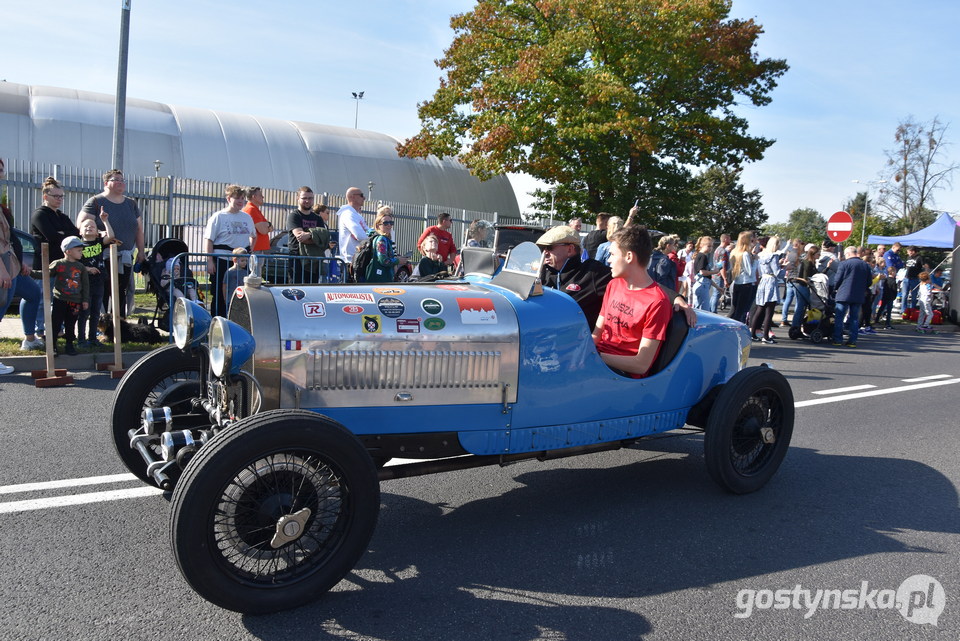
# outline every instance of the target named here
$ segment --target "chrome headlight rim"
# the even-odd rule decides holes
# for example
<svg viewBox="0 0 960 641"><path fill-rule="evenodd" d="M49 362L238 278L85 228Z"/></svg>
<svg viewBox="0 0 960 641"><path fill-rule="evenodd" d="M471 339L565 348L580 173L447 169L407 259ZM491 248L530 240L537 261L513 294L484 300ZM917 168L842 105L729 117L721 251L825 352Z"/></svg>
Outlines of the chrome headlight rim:
<svg viewBox="0 0 960 641"><path fill-rule="evenodd" d="M197 347L208 334L211 322L210 313L200 304L183 297L175 300L172 316L172 325L171 329L175 344L182 350Z"/></svg>
<svg viewBox="0 0 960 641"><path fill-rule="evenodd" d="M220 317L215 317L212 322L209 333L209 355L211 372L220 379L230 370L233 353L233 347L231 334L227 319Z"/></svg>

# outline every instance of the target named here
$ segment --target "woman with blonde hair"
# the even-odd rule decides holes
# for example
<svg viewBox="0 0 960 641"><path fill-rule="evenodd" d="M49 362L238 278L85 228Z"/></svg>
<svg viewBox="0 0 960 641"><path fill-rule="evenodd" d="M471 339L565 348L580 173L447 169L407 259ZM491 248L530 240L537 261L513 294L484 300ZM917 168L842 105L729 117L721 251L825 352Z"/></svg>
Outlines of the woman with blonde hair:
<svg viewBox="0 0 960 641"><path fill-rule="evenodd" d="M757 256L757 269L759 277L755 298L755 306L751 314L751 338L755 341L771 344L776 342L770 332L770 328L775 308L780 301L780 297L778 285L778 275L781 269L781 256L777 251L779 244L779 237L771 236L767 242L765 247ZM756 333L761 324L762 317L762 336L758 337Z"/></svg>
<svg viewBox="0 0 960 641"><path fill-rule="evenodd" d="M612 244L610 240L612 237L624 224L623 220L617 216L613 216L608 219L606 231L606 236L607 240L599 245L596 250L595 259L600 262L609 267L610 265L610 248Z"/></svg>
<svg viewBox="0 0 960 641"><path fill-rule="evenodd" d="M696 246L696 252L693 257L692 280L690 284L691 302L693 307L700 310L709 311L712 285L712 276L720 272L716 269L712 269L712 259L713 239L709 236L703 236L698 239Z"/></svg>
<svg viewBox="0 0 960 641"><path fill-rule="evenodd" d="M754 302L756 291L756 262L752 252L755 237L753 231L744 231L739 234L737 243L730 256L731 274L733 285L733 290L731 296L731 312L730 317L745 324L747 314Z"/></svg>

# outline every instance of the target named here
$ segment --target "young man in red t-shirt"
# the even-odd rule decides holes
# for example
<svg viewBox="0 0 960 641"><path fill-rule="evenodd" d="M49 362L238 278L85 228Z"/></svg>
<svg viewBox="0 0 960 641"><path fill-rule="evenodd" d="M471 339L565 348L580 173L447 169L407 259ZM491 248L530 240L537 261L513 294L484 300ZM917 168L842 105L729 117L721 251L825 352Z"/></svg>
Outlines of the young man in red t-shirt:
<svg viewBox="0 0 960 641"><path fill-rule="evenodd" d="M667 294L649 275L647 267L652 251L652 241L645 227L633 225L623 228L614 234L610 251L611 270L613 279L607 287L593 337L601 357L606 364L635 378L644 378L653 363L666 336L666 331L671 319L673 309Z"/></svg>

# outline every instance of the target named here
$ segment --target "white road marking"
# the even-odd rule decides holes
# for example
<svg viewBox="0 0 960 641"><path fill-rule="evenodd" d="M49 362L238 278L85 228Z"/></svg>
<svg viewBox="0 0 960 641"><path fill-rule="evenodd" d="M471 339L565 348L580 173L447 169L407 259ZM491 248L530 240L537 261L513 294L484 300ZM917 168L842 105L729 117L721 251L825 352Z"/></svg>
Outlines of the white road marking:
<svg viewBox="0 0 960 641"><path fill-rule="evenodd" d="M0 503L0 514L35 510L95 503L163 494L161 489L151 486L142 486L133 488L55 497Z"/></svg>
<svg viewBox="0 0 960 641"><path fill-rule="evenodd" d="M875 388L875 385L865 384L866 385L861 385L842 388L838 388L829 390L814 391L813 394L823 395L832 394L836 394L856 391Z"/></svg>
<svg viewBox="0 0 960 641"><path fill-rule="evenodd" d="M45 498L5 502L0 502L0 514L13 513L151 496L162 494L162 490L153 486L142 485L131 488ZM854 392L854 390L873 388L872 384L815 392L821 394L833 394L828 397L796 402L794 407L798 408L882 395L892 393L903 392L960 383L960 378L949 378L949 375L934 375L915 379L904 379L904 382L921 381L914 384L893 388L873 389L866 391ZM132 474L109 475L4 486L0 486L0 495L133 481L138 479ZM388 465L400 464L415 461L414 459L393 459Z"/></svg>
<svg viewBox="0 0 960 641"><path fill-rule="evenodd" d="M960 378L953 378L953 379L909 385L893 388L876 389L874 390L829 397L825 398L796 402L794 407L798 408L855 399L916 390L945 385L960 383Z"/></svg>
<svg viewBox="0 0 960 641"><path fill-rule="evenodd" d="M934 375L922 377L907 379L902 379L902 382L910 383L921 382L931 380L950 378L952 375L942 374L937 374L939 375Z"/></svg>
<svg viewBox="0 0 960 641"><path fill-rule="evenodd" d="M29 483L25 484L4 486L0 486L0 495L27 492L39 491L69 487L74 487L132 481L138 479L135 475L128 473L105 476L99 476L76 479L66 479L44 482Z"/></svg>

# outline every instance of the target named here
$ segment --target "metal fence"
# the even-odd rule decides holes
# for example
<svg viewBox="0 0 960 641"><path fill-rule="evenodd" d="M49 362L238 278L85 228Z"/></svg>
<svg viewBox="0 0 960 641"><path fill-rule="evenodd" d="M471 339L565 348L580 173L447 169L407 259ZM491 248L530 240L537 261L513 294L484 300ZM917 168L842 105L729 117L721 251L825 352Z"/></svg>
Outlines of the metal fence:
<svg viewBox="0 0 960 641"><path fill-rule="evenodd" d="M225 206L224 190L228 183L207 181L171 176L149 176L125 174L127 195L137 201L144 221L145 244L150 248L161 238L174 237L184 240L193 254L205 251L203 240L204 227L210 215ZM6 179L0 179L0 193L5 194L17 228L30 232L30 214L42 204L41 188L46 176L54 176L67 192L61 210L74 220L88 198L103 191L102 174L88 169L6 159ZM397 223L394 234L398 253L415 252L417 239L424 229L435 222L437 214L449 211L454 223L451 232L460 247L471 220L481 219L496 223L519 224L521 219L503 217L494 212L478 212L446 205L402 203L385 199L374 200L369 193L367 205L373 208L361 211L371 225L377 208L383 205L391 205ZM266 201L260 209L277 231L275 236L283 236L288 232L286 222L289 212L297 206L297 191L261 186ZM327 193L313 186L318 202L332 209L330 226L336 228L336 210L347 202L344 195Z"/></svg>

